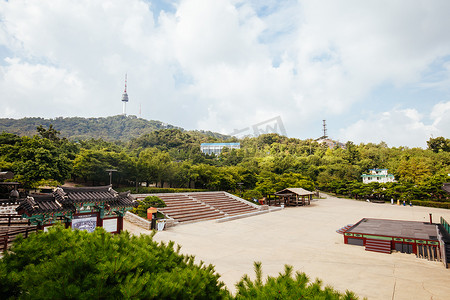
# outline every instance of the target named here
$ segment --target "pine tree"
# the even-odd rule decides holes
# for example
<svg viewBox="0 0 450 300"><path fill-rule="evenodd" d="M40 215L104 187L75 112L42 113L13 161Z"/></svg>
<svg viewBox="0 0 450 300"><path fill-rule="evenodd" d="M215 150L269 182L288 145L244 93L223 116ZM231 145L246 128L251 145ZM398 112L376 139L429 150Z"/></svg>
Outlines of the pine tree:
<svg viewBox="0 0 450 300"><path fill-rule="evenodd" d="M174 250L174 243L156 243L150 235L132 236L125 232L118 235L112 235L101 228L97 228L94 233L67 229L58 226L47 233L37 233L26 239L19 238L13 245L0 262L0 299L7 299L114 299L121 298L170 299L221 299L227 297L228 293L212 265L196 264L193 256L179 254L180 247Z"/></svg>

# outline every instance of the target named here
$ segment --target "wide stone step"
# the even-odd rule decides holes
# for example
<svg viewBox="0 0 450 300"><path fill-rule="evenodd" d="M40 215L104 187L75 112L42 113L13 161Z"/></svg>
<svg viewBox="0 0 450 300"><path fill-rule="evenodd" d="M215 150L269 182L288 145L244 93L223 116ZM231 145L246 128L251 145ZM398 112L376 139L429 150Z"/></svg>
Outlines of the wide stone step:
<svg viewBox="0 0 450 300"><path fill-rule="evenodd" d="M187 199L162 199L165 203L169 203L184 202L192 202L193 200L189 198L185 198Z"/></svg>
<svg viewBox="0 0 450 300"><path fill-rule="evenodd" d="M236 209L253 210L258 210L255 208L250 206L230 205L224 205L210 204L210 205L220 209L226 210L229 209Z"/></svg>
<svg viewBox="0 0 450 300"><path fill-rule="evenodd" d="M193 201L181 201L179 202L165 202L166 204L166 206L175 206L192 205L201 205L201 203Z"/></svg>
<svg viewBox="0 0 450 300"><path fill-rule="evenodd" d="M233 200L231 201L236 201L235 199L226 197L206 197L208 198L204 197L194 197L192 198L200 199L204 201L209 201L213 200L220 201L228 201Z"/></svg>
<svg viewBox="0 0 450 300"><path fill-rule="evenodd" d="M184 214L171 217L176 220L180 222L195 220L208 219L217 219L225 216L224 215L223 213L215 212L207 212L209 213L205 213L197 214L199 213L191 214Z"/></svg>
<svg viewBox="0 0 450 300"><path fill-rule="evenodd" d="M246 205L236 205L232 203L230 204L222 204L206 203L208 204L215 207L218 207L226 209L229 208L240 208L251 209L255 209L254 207Z"/></svg>
<svg viewBox="0 0 450 300"><path fill-rule="evenodd" d="M222 218L223 216L220 215L220 216L201 217L192 216L178 219L176 220L181 223L187 222L200 221L202 221L213 220Z"/></svg>
<svg viewBox="0 0 450 300"><path fill-rule="evenodd" d="M227 210L221 210L224 212L228 214L237 213L246 213L258 211L259 210L253 209L229 209Z"/></svg>
<svg viewBox="0 0 450 300"><path fill-rule="evenodd" d="M198 213L206 211L216 211L208 207L199 207L197 208L189 208L185 209L177 208L173 209L161 210L160 211L166 214L173 214L192 213Z"/></svg>
<svg viewBox="0 0 450 300"><path fill-rule="evenodd" d="M243 204L233 203L224 203L208 202L204 202L207 204L218 207L251 207L251 206Z"/></svg>

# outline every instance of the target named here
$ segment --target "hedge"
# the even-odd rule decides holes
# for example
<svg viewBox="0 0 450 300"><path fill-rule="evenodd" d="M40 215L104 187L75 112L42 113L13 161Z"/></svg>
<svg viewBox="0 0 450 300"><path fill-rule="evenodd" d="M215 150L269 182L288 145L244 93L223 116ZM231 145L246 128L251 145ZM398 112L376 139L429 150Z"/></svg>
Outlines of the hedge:
<svg viewBox="0 0 450 300"><path fill-rule="evenodd" d="M439 208L450 209L450 202L443 202L429 201L415 200L411 200L411 202L413 205L420 206L432 207Z"/></svg>
<svg viewBox="0 0 450 300"><path fill-rule="evenodd" d="M178 193L197 192L204 192L209 191L211 190L203 189L199 189L179 188L167 188L147 187L139 187L137 193L141 193L146 194L146 193L150 194L155 193ZM134 188L126 187L123 187L115 189L119 192L122 192L131 190L132 193L136 193Z"/></svg>

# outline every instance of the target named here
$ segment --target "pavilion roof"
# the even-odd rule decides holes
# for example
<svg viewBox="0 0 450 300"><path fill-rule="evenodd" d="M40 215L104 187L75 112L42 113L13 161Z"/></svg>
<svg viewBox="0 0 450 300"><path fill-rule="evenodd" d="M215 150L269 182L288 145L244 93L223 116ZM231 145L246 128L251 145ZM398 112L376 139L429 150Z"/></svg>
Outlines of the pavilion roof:
<svg viewBox="0 0 450 300"><path fill-rule="evenodd" d="M313 195L314 193L315 192L311 192L302 188L288 188L284 189L275 193L275 195L280 195L295 194L300 196Z"/></svg>
<svg viewBox="0 0 450 300"><path fill-rule="evenodd" d="M63 204L55 200L52 194L46 195L35 195L29 196L22 201L20 205L15 210L20 214L26 213L28 215L49 213L53 213L69 211L75 210L75 206L68 203Z"/></svg>
<svg viewBox="0 0 450 300"><path fill-rule="evenodd" d="M76 212L75 204L98 202L103 203L111 208L119 208L136 206L137 202L130 194L129 192L119 193L113 190L111 186L102 186L100 187L85 187L75 188L59 187L51 194L28 197L22 202L16 210L21 214L25 213L28 215L57 212L70 211Z"/></svg>
<svg viewBox="0 0 450 300"><path fill-rule="evenodd" d="M64 202L76 203L91 202L114 202L118 200L118 197L123 199L123 195L121 196L108 185L109 186L89 187L58 187L54 192L55 196L59 201Z"/></svg>
<svg viewBox="0 0 450 300"><path fill-rule="evenodd" d="M450 193L450 183L444 183L442 187L442 189L448 193Z"/></svg>

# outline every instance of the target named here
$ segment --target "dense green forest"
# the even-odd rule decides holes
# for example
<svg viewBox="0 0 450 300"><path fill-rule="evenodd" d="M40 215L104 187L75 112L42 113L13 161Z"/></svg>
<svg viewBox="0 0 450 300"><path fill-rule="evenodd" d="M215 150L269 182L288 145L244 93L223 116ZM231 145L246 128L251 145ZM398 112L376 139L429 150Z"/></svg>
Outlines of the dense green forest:
<svg viewBox="0 0 450 300"><path fill-rule="evenodd" d="M49 127L51 124L60 131L62 137L72 140L82 140L94 138L99 138L110 141L127 141L131 139L156 130L178 128L174 126L157 121L144 119L131 115L126 116L122 115L117 115L104 118L93 118L71 117L66 118L60 117L52 119L47 119L34 117L19 119L0 118L0 132L14 133L20 136L33 136L36 132L36 127L41 126ZM228 138L226 136L208 131L199 132L208 136L223 138Z"/></svg>
<svg viewBox="0 0 450 300"><path fill-rule="evenodd" d="M433 138L428 141L428 149L399 147L388 148L386 144L355 144L348 141L344 147L331 149L312 140L302 140L271 134L239 140L242 149L232 150L225 149L218 157L206 155L200 152L200 142L222 141L217 137L199 132L189 132L174 128L157 130L126 141L107 141L103 139L70 140L62 137L58 128L40 126L33 136L21 136L3 132L0 136L0 167L3 171L10 170L16 174L14 180L24 183L25 188L71 180L80 185L109 184L109 176L105 169L118 169L113 175L113 186L133 189L138 186L142 192L146 189L141 186L156 185L160 187L185 188L198 188L212 190L223 190L239 193L241 182L243 196L248 199L266 196L287 187L302 187L309 190L319 189L358 199L373 198L383 199L420 200L424 204L440 207L449 207L448 196L441 188L443 183L450 181L450 140L442 137ZM397 183L380 184L376 183L363 184L361 178L362 174L373 168L386 168L396 177Z"/></svg>

